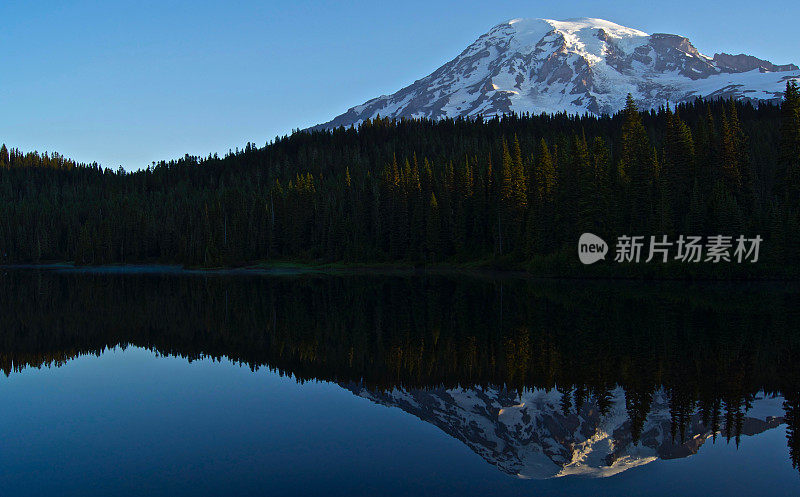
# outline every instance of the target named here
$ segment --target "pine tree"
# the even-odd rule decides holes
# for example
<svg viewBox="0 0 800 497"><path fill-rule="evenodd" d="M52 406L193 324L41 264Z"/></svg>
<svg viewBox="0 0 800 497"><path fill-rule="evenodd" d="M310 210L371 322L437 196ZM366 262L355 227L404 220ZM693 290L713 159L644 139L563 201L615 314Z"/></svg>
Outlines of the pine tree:
<svg viewBox="0 0 800 497"><path fill-rule="evenodd" d="M440 248L440 231L441 229L439 205L436 197L434 193L431 193L430 199L428 204L427 227L427 250L429 260L434 261L439 259Z"/></svg>
<svg viewBox="0 0 800 497"><path fill-rule="evenodd" d="M542 138L539 144L536 155L536 165L535 170L537 174L535 184L536 182L538 201L542 204L549 204L553 202L556 189L556 185L557 179L554 161L549 149L546 141Z"/></svg>
<svg viewBox="0 0 800 497"><path fill-rule="evenodd" d="M693 236L701 235L705 233L704 224L707 218L701 189L699 185L699 181L695 179L693 186L689 202L687 216L685 224L686 234Z"/></svg>
<svg viewBox="0 0 800 497"><path fill-rule="evenodd" d="M515 242L519 239L523 218L527 204L527 189L520 149L518 141L515 135L514 142L514 154L512 155L504 138L502 142L502 163L500 193L500 211L498 221L499 244L501 253L517 248Z"/></svg>
<svg viewBox="0 0 800 497"><path fill-rule="evenodd" d="M720 148L721 156L721 178L726 187L730 192L735 194L740 192L742 187L742 175L741 171L744 158L742 148L744 138L743 133L740 127L735 105L733 105L733 99L727 113L723 109L721 129L721 144Z"/></svg>
<svg viewBox="0 0 800 497"><path fill-rule="evenodd" d="M594 207L594 211L593 215L594 219L593 228L596 232L608 234L616 223L613 210L612 211L613 194L611 184L612 178L611 163L611 152L605 140L600 137L596 137L593 143L591 152L592 162L592 181L594 185L592 192Z"/></svg>
<svg viewBox="0 0 800 497"><path fill-rule="evenodd" d="M794 208L800 204L800 89L796 81L788 81L786 87L784 98L781 108L779 163L781 168L779 172L779 187L787 203Z"/></svg>
<svg viewBox="0 0 800 497"><path fill-rule="evenodd" d="M666 129L664 141L664 157L662 166L665 189L664 201L665 207L672 210L672 214L664 213L670 216L671 225L676 228L683 226L688 208L686 200L690 196L696 177L694 165L694 144L690 129L681 119L677 111L673 114L668 108L666 116Z"/></svg>
<svg viewBox="0 0 800 497"><path fill-rule="evenodd" d="M620 160L618 169L620 178L623 184L623 192L627 199L628 228L634 230L646 230L651 216L653 195L652 186L652 178L654 177L652 149L638 109L632 95L628 94L625 108L622 113L623 122L622 126Z"/></svg>
<svg viewBox="0 0 800 497"><path fill-rule="evenodd" d="M696 176L701 185L711 185L713 181L713 169L718 161L717 145L718 145L716 125L710 103L706 102L704 115L699 117L693 136L695 137L696 164Z"/></svg>
<svg viewBox="0 0 800 497"><path fill-rule="evenodd" d="M574 231L567 239L583 232L594 230L598 217L603 214L597 211L597 177L592 163L586 138L583 134L581 137L574 137L573 144L573 164L578 182L576 191L577 213L577 225L572 227Z"/></svg>
<svg viewBox="0 0 800 497"><path fill-rule="evenodd" d="M0 167L8 167L10 163L9 152L5 144L0 145Z"/></svg>
<svg viewBox="0 0 800 497"><path fill-rule="evenodd" d="M791 462L793 468L800 470L800 394L795 390L790 390L786 395L784 405L785 417L787 425L786 436L788 449Z"/></svg>

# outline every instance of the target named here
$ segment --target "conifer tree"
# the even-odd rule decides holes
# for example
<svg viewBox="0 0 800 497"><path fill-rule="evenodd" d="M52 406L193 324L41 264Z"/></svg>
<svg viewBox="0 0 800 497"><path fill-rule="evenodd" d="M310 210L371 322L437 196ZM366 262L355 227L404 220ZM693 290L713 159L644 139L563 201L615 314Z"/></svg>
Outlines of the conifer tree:
<svg viewBox="0 0 800 497"><path fill-rule="evenodd" d="M595 229L598 217L603 214L597 210L597 178L596 171L592 163L588 146L585 135L574 137L572 154L574 162L573 166L576 172L577 184L575 201L578 205L577 214L577 225L571 228L578 234Z"/></svg>
<svg viewBox="0 0 800 497"><path fill-rule="evenodd" d="M592 159L592 181L594 185L593 191L593 196L594 210L593 214L594 219L593 228L598 232L607 234L617 222L614 216L614 212L612 208L613 198L613 194L611 186L612 177L611 156L611 152L605 140L600 137L596 137L592 145L591 155Z"/></svg>
<svg viewBox="0 0 800 497"><path fill-rule="evenodd" d="M742 187L742 175L741 171L744 158L742 148L744 137L739 122L735 106L732 99L727 113L723 108L721 131L720 159L721 163L721 178L729 192L736 193L740 192Z"/></svg>
<svg viewBox="0 0 800 497"><path fill-rule="evenodd" d="M779 187L787 203L793 207L800 205L800 89L796 81L788 81L781 107L780 143L779 158L779 163L781 167L779 174Z"/></svg>
<svg viewBox="0 0 800 497"><path fill-rule="evenodd" d="M9 166L10 162L8 149L7 148L5 144L1 144L3 145L0 145L0 167L5 167Z"/></svg>
<svg viewBox="0 0 800 497"><path fill-rule="evenodd" d="M671 223L673 227L681 227L684 223L688 207L687 200L690 196L696 178L694 164L694 145L690 129L681 119L677 111L673 113L668 109L666 113L666 128L664 142L664 157L662 167L666 193L664 201L673 212L671 216Z"/></svg>
<svg viewBox="0 0 800 497"><path fill-rule="evenodd" d="M622 126L620 160L618 169L620 178L623 184L623 192L627 199L627 206L628 228L636 230L646 229L652 212L653 186L652 179L654 175L652 149L638 109L632 95L628 94L625 108L622 113L623 122Z"/></svg>
<svg viewBox="0 0 800 497"><path fill-rule="evenodd" d="M800 393L795 389L790 389L785 396L784 408L786 421L787 425L786 436L789 454L793 468L800 470Z"/></svg>
<svg viewBox="0 0 800 497"><path fill-rule="evenodd" d="M549 149L546 141L542 138L539 143L536 155L536 165L535 170L537 175L535 183L537 188L537 193L538 201L542 204L549 204L553 202L556 189L556 183L557 179L554 161Z"/></svg>
<svg viewBox="0 0 800 497"><path fill-rule="evenodd" d="M426 233L427 241L428 260L436 261L439 257L439 253L441 248L440 243L440 233L441 229L439 205L436 196L432 192L428 204L427 227Z"/></svg>
<svg viewBox="0 0 800 497"><path fill-rule="evenodd" d="M498 221L499 244L501 253L515 248L515 243L519 237L524 213L527 206L527 190L519 143L515 136L513 145L514 149L513 157L505 139L502 140L502 163L500 193L500 215Z"/></svg>

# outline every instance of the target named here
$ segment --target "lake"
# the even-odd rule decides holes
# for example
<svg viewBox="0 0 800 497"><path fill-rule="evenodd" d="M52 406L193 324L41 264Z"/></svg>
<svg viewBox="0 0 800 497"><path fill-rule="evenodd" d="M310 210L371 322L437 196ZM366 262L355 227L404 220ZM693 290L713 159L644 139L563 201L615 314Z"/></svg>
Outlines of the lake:
<svg viewBox="0 0 800 497"><path fill-rule="evenodd" d="M0 449L0 495L480 495L510 493L532 495L797 495L800 491L800 311L796 283L711 283L538 280L492 274L327 274L183 271L166 268L0 268Z"/></svg>

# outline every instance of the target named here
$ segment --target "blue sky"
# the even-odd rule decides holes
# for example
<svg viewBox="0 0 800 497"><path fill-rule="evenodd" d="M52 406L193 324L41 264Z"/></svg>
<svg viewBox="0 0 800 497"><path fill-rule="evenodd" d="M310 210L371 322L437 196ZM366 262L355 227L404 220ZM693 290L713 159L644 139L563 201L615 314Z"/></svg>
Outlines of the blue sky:
<svg viewBox="0 0 800 497"><path fill-rule="evenodd" d="M192 154L222 153L250 141L262 145L271 138L327 120L372 97L393 92L436 69L497 23L516 17L599 17L649 32L665 32L687 35L701 52L746 52L777 63L800 62L800 1L712 2L674 0L656 5L640 1L424 1L276 2L238 1L34 1L0 0L0 141L24 150L55 151L82 161L97 161L108 167L140 168L154 161Z"/></svg>

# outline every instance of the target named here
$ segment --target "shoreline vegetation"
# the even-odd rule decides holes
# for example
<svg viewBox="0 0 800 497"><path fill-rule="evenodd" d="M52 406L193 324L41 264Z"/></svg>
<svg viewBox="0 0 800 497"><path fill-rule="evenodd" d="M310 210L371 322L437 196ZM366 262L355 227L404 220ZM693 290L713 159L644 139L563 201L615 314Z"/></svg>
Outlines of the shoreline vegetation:
<svg viewBox="0 0 800 497"><path fill-rule="evenodd" d="M781 105L730 100L698 101L642 112L629 94L627 108L612 116L552 114L503 116L490 119L396 120L377 117L354 128L295 132L258 148L253 143L222 158L190 156L130 172L76 163L56 154L27 153L0 147L0 264L36 264L45 261L73 261L76 266L155 263L190 268L253 268L310 272L401 270L513 271L550 278L731 279L798 279L800 265L800 88L790 80ZM619 244L605 253L607 260L586 267L579 263L576 244L585 232ZM620 257L631 262L613 262L617 253L633 240L646 240L639 257ZM705 257L685 258L683 237L697 239ZM663 250L666 263L646 263L647 255L659 243L673 247ZM731 262L712 263L725 238ZM755 248L742 259L742 239L760 245L756 264Z"/></svg>

